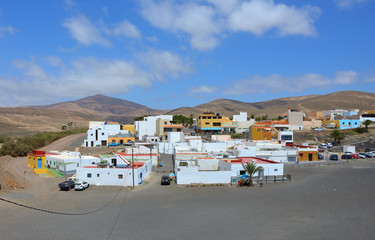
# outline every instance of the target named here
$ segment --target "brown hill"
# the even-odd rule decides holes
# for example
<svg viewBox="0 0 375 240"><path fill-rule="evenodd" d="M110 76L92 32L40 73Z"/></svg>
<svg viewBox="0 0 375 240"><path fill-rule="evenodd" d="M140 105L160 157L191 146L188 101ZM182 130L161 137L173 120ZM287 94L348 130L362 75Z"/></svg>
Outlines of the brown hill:
<svg viewBox="0 0 375 240"><path fill-rule="evenodd" d="M239 114L240 111L246 112L250 115L253 114L256 116L267 115L272 118L274 118L285 113L288 107L299 109L307 113L314 111L320 111L340 108L345 109L360 109L361 111L375 109L375 94L366 92L354 91L342 91L324 95L309 95L305 96L281 98L262 102L249 103L225 99L220 99L191 108L182 108L176 109L167 113L172 115L179 114L187 116L191 114L195 116L205 111L211 111L221 113L227 116L231 116L235 114Z"/></svg>
<svg viewBox="0 0 375 240"><path fill-rule="evenodd" d="M39 109L23 108L17 107L19 108L0 108L0 133L3 133L11 135L25 135L37 132L46 131L57 131L61 130L62 126L70 122L74 122L72 127L88 127L89 120L103 120L101 119L97 119L96 116L84 113L68 111L63 111L47 109Z"/></svg>
<svg viewBox="0 0 375 240"><path fill-rule="evenodd" d="M157 115L162 114L166 112L165 110L161 110L153 109L147 107L133 102L120 99L116 98L109 97L102 95L98 94L98 95L88 97L74 101L53 104L49 105L37 106L29 106L29 108L46 109L51 109L69 111L75 111L90 114L104 116L116 116L121 118L121 116L133 116L133 117L145 115Z"/></svg>

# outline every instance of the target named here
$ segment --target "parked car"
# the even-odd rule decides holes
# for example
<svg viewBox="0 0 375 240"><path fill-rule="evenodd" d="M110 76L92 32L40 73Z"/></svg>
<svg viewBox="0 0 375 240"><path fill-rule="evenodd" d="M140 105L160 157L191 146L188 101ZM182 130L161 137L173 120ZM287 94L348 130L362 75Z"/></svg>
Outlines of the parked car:
<svg viewBox="0 0 375 240"><path fill-rule="evenodd" d="M318 154L318 159L323 160L324 159L324 155L323 155L319 153Z"/></svg>
<svg viewBox="0 0 375 240"><path fill-rule="evenodd" d="M365 149L365 152L371 152L375 151L375 148L369 148Z"/></svg>
<svg viewBox="0 0 375 240"><path fill-rule="evenodd" d="M339 159L337 154L331 154L330 156L330 160L338 160Z"/></svg>
<svg viewBox="0 0 375 240"><path fill-rule="evenodd" d="M327 144L328 149L329 148L333 148L333 144L329 142Z"/></svg>
<svg viewBox="0 0 375 240"><path fill-rule="evenodd" d="M345 154L341 156L341 159L352 159L352 155L350 154Z"/></svg>
<svg viewBox="0 0 375 240"><path fill-rule="evenodd" d="M369 152L366 152L364 153L367 158L371 158L375 157L375 155L373 153Z"/></svg>
<svg viewBox="0 0 375 240"><path fill-rule="evenodd" d="M108 146L118 146L120 144L116 142L112 142L114 143L108 143Z"/></svg>
<svg viewBox="0 0 375 240"><path fill-rule="evenodd" d="M319 145L319 148L323 149L327 149L327 144L323 143Z"/></svg>
<svg viewBox="0 0 375 240"><path fill-rule="evenodd" d="M89 183L84 181L80 182L82 181L75 183L75 189L76 191L81 190L83 190L89 187Z"/></svg>
<svg viewBox="0 0 375 240"><path fill-rule="evenodd" d="M58 186L61 190L68 191L73 188L75 187L75 181L71 180L67 180L67 181L62 182L58 184Z"/></svg>
<svg viewBox="0 0 375 240"><path fill-rule="evenodd" d="M170 185L170 180L169 176L162 176L161 179L161 185Z"/></svg>
<svg viewBox="0 0 375 240"><path fill-rule="evenodd" d="M324 127L318 127L313 130L315 131L323 131L324 129Z"/></svg>
<svg viewBox="0 0 375 240"><path fill-rule="evenodd" d="M359 157L357 153L352 153L351 155L353 159L358 159Z"/></svg>
<svg viewBox="0 0 375 240"><path fill-rule="evenodd" d="M367 158L365 154L366 153L359 153L358 156L358 158Z"/></svg>

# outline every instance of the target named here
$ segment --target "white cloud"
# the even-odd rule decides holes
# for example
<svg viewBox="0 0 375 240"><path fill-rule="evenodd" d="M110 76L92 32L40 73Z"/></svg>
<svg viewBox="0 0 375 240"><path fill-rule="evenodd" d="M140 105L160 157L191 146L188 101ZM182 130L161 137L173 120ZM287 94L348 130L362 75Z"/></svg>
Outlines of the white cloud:
<svg viewBox="0 0 375 240"><path fill-rule="evenodd" d="M126 36L132 38L141 38L141 34L138 28L133 24L126 20L123 21L123 22L116 24L116 26L112 29L107 29L107 34L119 36Z"/></svg>
<svg viewBox="0 0 375 240"><path fill-rule="evenodd" d="M91 22L88 18L82 15L80 15L75 17L69 18L64 21L62 25L67 28L68 28L73 38L83 45L91 45L98 44L106 47L110 47L111 45L109 41L107 39L103 38L98 28L93 24Z"/></svg>
<svg viewBox="0 0 375 240"><path fill-rule="evenodd" d="M346 9L351 7L355 5L355 4L364 3L362 2L374 1L372 0L334 0L334 1L339 8Z"/></svg>
<svg viewBox="0 0 375 240"><path fill-rule="evenodd" d="M195 93L214 93L217 89L217 87L215 86L209 86L201 85L203 86L195 87L191 87L189 90L190 92Z"/></svg>
<svg viewBox="0 0 375 240"><path fill-rule="evenodd" d="M190 35L190 43L192 47L201 50L211 49L217 46L218 42L216 34L220 34L219 24L215 22L214 18L215 16L215 9L211 6L205 5L201 5L191 2L180 4L175 4L169 1L163 1L159 3L155 3L154 1L143 1L142 8L142 14L150 23L156 27L178 33L181 32Z"/></svg>
<svg viewBox="0 0 375 240"><path fill-rule="evenodd" d="M9 25L10 26L5 26L1 27L0 25L0 37L2 37L7 33L11 35L15 34L13 33L17 31L18 31L18 30Z"/></svg>
<svg viewBox="0 0 375 240"><path fill-rule="evenodd" d="M103 8L102 6L103 13L104 11L105 16L108 16L108 8L104 6Z"/></svg>
<svg viewBox="0 0 375 240"><path fill-rule="evenodd" d="M229 17L228 21L230 29L234 31L241 31L250 32L257 35L261 35L271 29L277 29L280 35L284 36L287 35L302 35L309 36L317 34L313 25L314 21L313 17L318 14L320 14L320 9L315 7L296 8L295 6L288 6L284 4L275 4L273 0L253 0L251 1L243 2L240 7L233 11Z"/></svg>
<svg viewBox="0 0 375 240"><path fill-rule="evenodd" d="M0 87L1 105L5 106L26 105L30 105L44 103L60 99L85 97L91 95L99 93L106 94L119 94L127 92L132 88L136 86L141 87L151 87L154 79L153 75L141 69L133 63L120 60L107 60L92 58L81 58L71 63L68 68L63 69L57 74L47 74L43 67L34 62L23 60L14 61L14 66L21 70L22 77L16 78L11 76L5 77L0 77ZM11 96L18 96L15 99Z"/></svg>
<svg viewBox="0 0 375 240"><path fill-rule="evenodd" d="M150 50L150 51L139 54L139 60L149 66L151 70L156 77L156 78L160 80L164 80L164 76L169 75L175 79L179 78L181 74L186 74L192 71L191 67L191 63L188 59L184 59L179 56L168 51L162 51Z"/></svg>
<svg viewBox="0 0 375 240"><path fill-rule="evenodd" d="M266 32L274 29L278 32L280 36L293 35L300 35L311 36L316 34L314 26L314 20L320 13L320 9L316 7L307 6L300 8L279 3L276 3L272 0L252 0L248 1L238 0L217 0L195 1L186 1L182 2L174 1L166 1L142 0L142 14L151 24L158 28L180 34L188 34L192 48L200 50L207 50L215 48L219 43L221 38L225 37L227 33L234 32L249 32L253 34L260 35Z"/></svg>
<svg viewBox="0 0 375 240"><path fill-rule="evenodd" d="M230 87L222 92L226 95L239 95L248 94L263 93L267 91L276 92L286 91L289 92L300 92L307 89L316 88L327 88L332 86L341 84L342 85L353 83L357 80L357 73L350 71L345 72L337 72L334 79L330 79L329 77L318 74L313 73L305 74L304 75L295 77L283 76L276 74L269 76L264 77L255 75L247 79L240 80L234 81Z"/></svg>
<svg viewBox="0 0 375 240"><path fill-rule="evenodd" d="M357 73L353 71L340 71L335 74L334 84L341 84L345 85L353 83L357 81Z"/></svg>

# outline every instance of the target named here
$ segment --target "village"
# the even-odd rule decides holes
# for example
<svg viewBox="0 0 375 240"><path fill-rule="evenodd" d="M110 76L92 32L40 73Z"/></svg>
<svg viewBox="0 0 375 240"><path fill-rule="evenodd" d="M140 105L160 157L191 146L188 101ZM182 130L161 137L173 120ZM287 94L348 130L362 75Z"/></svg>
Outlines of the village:
<svg viewBox="0 0 375 240"><path fill-rule="evenodd" d="M357 110L344 110L340 109L311 113L307 116L304 112L296 109L287 109L285 114L276 120L267 120L255 119L242 112L229 118L218 113L206 112L191 120L191 124L175 123L173 115L145 116L142 121L135 121L134 124L126 125L114 122L91 121L82 148L86 154L76 151L49 151L35 150L27 155L27 164L33 172L41 177L59 177L74 180L78 188L82 190L82 182L86 183L85 188L89 186L142 186L156 171L164 174L161 178L161 184L176 184L180 186L193 186L222 185L237 186L250 185L254 186L269 182L291 182L292 175L285 173L285 167L298 166L309 164L341 164L350 159L371 158L375 156L373 139L365 139L365 143L341 146L336 139L320 141L316 140L296 144L293 134L300 131L318 132L323 131L329 132L362 128L368 128L375 120L375 111L361 113ZM99 153L94 149L104 149L106 153ZM108 154L108 149L114 150ZM252 166L250 170L245 166Z"/></svg>

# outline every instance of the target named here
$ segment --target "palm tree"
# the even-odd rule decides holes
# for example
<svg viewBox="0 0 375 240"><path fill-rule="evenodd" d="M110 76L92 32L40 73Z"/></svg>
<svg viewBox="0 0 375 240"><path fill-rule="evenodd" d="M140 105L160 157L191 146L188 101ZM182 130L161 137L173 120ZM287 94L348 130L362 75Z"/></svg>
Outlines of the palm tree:
<svg viewBox="0 0 375 240"><path fill-rule="evenodd" d="M247 164L242 163L242 165L245 171L248 173L249 177L249 186L253 185L252 184L253 175L258 172L258 171L263 169L264 168L260 166L256 166L256 163L250 162L245 163Z"/></svg>
<svg viewBox="0 0 375 240"><path fill-rule="evenodd" d="M368 119L364 121L363 120L362 124L365 125L365 132L368 132L368 126L372 124L373 122L370 120Z"/></svg>
<svg viewBox="0 0 375 240"><path fill-rule="evenodd" d="M330 135L330 136L333 140L334 143L336 143L340 140L344 138L343 133L342 133L337 129L333 131L332 131Z"/></svg>

